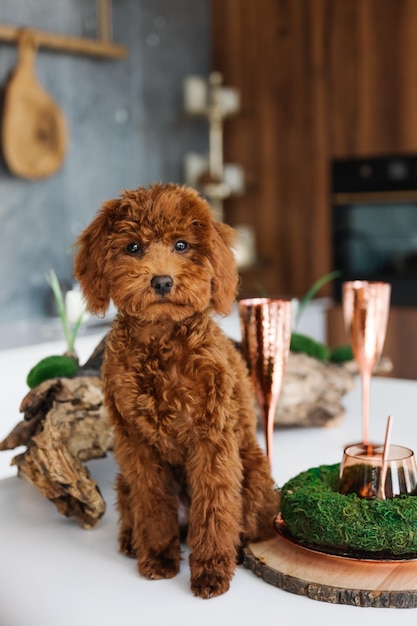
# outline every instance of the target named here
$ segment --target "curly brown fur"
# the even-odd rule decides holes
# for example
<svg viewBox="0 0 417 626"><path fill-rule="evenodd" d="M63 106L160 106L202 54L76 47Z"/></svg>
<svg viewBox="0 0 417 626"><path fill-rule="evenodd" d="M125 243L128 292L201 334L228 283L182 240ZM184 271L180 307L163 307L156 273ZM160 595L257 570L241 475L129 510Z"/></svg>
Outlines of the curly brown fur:
<svg viewBox="0 0 417 626"><path fill-rule="evenodd" d="M107 341L103 372L107 406L115 431L115 456L120 469L117 484L121 551L137 557L139 573L151 579L170 578L178 572L180 564L180 531L178 517L180 495L185 485L189 500L187 541L190 549L191 587L195 595L207 598L226 592L235 569L239 547L244 542L267 537L273 532L273 520L278 504L268 462L257 442L253 395L244 362L232 343L212 320L211 313L228 314L235 299L238 279L232 251L233 231L226 225L214 221L208 204L194 190L174 185L156 185L125 192L121 198L107 202L78 240L75 270L90 310L96 314L105 312L111 299L119 310Z"/></svg>

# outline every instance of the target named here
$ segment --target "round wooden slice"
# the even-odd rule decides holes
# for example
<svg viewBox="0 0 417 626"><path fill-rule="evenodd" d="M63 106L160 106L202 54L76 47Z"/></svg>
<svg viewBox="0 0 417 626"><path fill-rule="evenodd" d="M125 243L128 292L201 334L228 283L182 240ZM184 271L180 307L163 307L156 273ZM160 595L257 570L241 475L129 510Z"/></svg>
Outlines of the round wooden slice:
<svg viewBox="0 0 417 626"><path fill-rule="evenodd" d="M417 560L391 561L364 561L324 554L300 546L278 534L268 541L249 544L244 553L244 566L269 583L286 591L324 602L370 607L417 608Z"/></svg>

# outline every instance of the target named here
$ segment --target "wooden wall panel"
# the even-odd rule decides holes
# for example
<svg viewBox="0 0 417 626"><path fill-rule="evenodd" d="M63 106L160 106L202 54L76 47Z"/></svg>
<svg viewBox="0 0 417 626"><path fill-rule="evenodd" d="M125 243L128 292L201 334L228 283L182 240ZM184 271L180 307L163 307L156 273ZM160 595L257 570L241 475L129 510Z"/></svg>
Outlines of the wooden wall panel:
<svg viewBox="0 0 417 626"><path fill-rule="evenodd" d="M239 87L242 93L243 115L229 124L226 130L226 160L242 163L246 170L249 192L242 198L228 202L225 218L235 224L243 221L255 225L258 236L260 255L269 261L257 275L244 278L244 291L255 291L258 284L269 294L302 295L316 278L328 269L328 250L319 243L328 237L328 191L327 172L319 164L327 154L324 102L325 98L323 33L324 0L264 0L260 3L249 0L213 0L213 66L224 74L226 83Z"/></svg>
<svg viewBox="0 0 417 626"><path fill-rule="evenodd" d="M342 157L356 155L383 154L405 151L416 151L417 145L417 0L334 0L329 4L328 35L328 53L329 63L327 78L330 142L331 155Z"/></svg>
<svg viewBox="0 0 417 626"><path fill-rule="evenodd" d="M213 48L213 67L224 74L226 82L239 88L242 93L244 113L227 126L225 141L227 160L242 163L246 171L250 192L226 204L226 219L234 224L245 222L255 226L259 240L260 254L270 262L260 271L244 277L244 290L253 292L260 283L267 293L302 296L318 277L330 270L330 231L329 166L333 157L417 151L417 0L212 0Z"/></svg>

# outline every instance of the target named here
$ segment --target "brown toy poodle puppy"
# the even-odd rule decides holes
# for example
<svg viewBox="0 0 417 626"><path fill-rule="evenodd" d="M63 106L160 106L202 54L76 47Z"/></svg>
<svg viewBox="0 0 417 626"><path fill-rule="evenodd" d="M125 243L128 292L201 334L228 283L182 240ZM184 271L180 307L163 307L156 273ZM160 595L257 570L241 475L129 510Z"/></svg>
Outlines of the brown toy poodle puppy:
<svg viewBox="0 0 417 626"><path fill-rule="evenodd" d="M257 443L253 394L244 362L233 344L213 321L211 313L229 314L236 295L238 278L232 250L233 230L228 226L214 221L208 204L192 189L169 184L127 191L120 198L108 201L78 240L75 270L89 308L95 314L104 314L111 300L119 310L108 338L102 371L107 408L115 431L115 457L120 469L117 482L121 551L137 558L139 573L150 579L171 578L179 571L180 555L179 501L185 494L188 502L188 543L190 551L191 588L195 595L207 598L227 592L236 566L239 547L246 542L273 535L273 519L279 506L267 459Z"/></svg>

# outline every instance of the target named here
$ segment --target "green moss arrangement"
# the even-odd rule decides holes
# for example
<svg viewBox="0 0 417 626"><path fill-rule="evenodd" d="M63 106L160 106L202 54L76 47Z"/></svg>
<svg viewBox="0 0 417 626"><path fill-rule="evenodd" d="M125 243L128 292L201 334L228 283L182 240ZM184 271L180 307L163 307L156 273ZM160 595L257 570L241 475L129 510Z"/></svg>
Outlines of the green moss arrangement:
<svg viewBox="0 0 417 626"><path fill-rule="evenodd" d="M46 357L36 364L30 371L26 380L27 384L31 389L35 387L46 380L57 377L71 377L75 375L78 369L78 364L72 357L64 355L50 355L52 356Z"/></svg>
<svg viewBox="0 0 417 626"><path fill-rule="evenodd" d="M332 349L330 352L329 360L335 363L340 363L353 360L354 359L353 352L351 346L347 345L341 345Z"/></svg>
<svg viewBox="0 0 417 626"><path fill-rule="evenodd" d="M383 501L362 499L355 494L343 495L337 492L340 464L309 469L290 480L281 489L281 515L289 531L294 538L304 544L323 549L371 553L383 553L398 556L417 552L417 497L413 495L401 496Z"/></svg>
<svg viewBox="0 0 417 626"><path fill-rule="evenodd" d="M350 346L346 345L337 346L331 350L328 346L311 338L311 337L298 333L292 331L290 347L290 351L297 353L304 353L314 358L324 361L330 361L336 363L340 363L353 360L353 354Z"/></svg>
<svg viewBox="0 0 417 626"><path fill-rule="evenodd" d="M312 357L322 360L328 360L330 356L330 349L326 345L311 338L305 335L294 332L291 334L290 351L295 352L302 352Z"/></svg>

